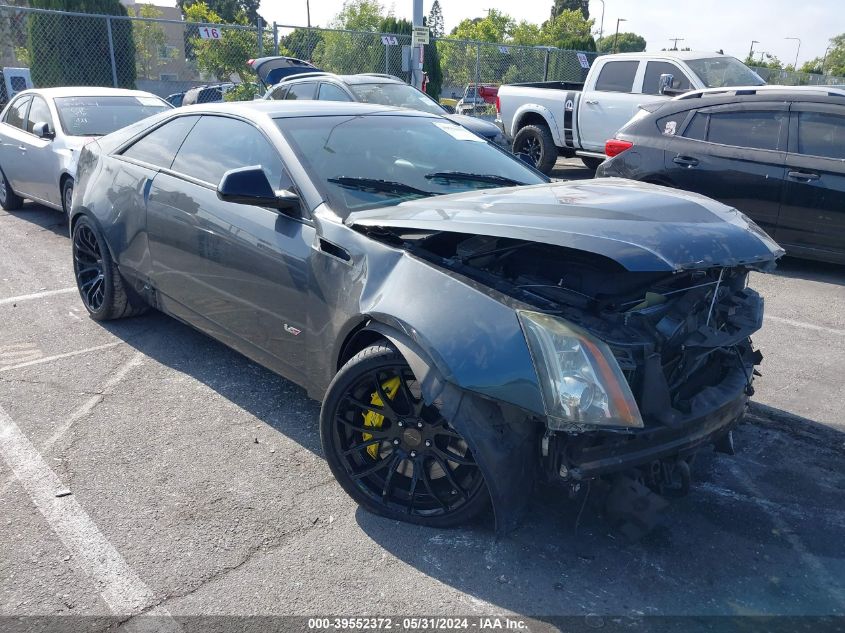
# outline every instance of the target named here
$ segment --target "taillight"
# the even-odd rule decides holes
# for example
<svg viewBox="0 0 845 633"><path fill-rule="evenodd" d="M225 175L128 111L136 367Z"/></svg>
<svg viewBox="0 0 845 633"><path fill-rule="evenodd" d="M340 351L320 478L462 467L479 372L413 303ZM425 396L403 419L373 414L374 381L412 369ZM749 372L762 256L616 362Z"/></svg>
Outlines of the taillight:
<svg viewBox="0 0 845 633"><path fill-rule="evenodd" d="M495 99L495 106L497 114L500 114L501 111L500 106L500 97L497 95Z"/></svg>
<svg viewBox="0 0 845 633"><path fill-rule="evenodd" d="M629 141L614 139L606 140L605 149L605 153L608 158L612 158L633 147L633 143Z"/></svg>
<svg viewBox="0 0 845 633"><path fill-rule="evenodd" d="M255 61L254 59L250 59L247 61L247 65L250 67L252 67Z"/></svg>

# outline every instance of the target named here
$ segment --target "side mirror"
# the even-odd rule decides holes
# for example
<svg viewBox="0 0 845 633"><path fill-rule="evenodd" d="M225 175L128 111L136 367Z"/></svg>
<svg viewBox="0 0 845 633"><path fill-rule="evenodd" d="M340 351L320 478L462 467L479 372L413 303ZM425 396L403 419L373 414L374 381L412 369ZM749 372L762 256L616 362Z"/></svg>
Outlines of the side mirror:
<svg viewBox="0 0 845 633"><path fill-rule="evenodd" d="M33 133L37 136L42 139L51 140L56 137L48 122L37 122L33 127Z"/></svg>
<svg viewBox="0 0 845 633"><path fill-rule="evenodd" d="M667 90L671 89L674 81L674 75L666 73L668 74L661 74L659 79L658 94L665 95Z"/></svg>
<svg viewBox="0 0 845 633"><path fill-rule="evenodd" d="M283 211L298 209L300 204L299 195L287 190L274 191L263 169L259 166L249 166L228 171L223 176L217 188L217 197L223 201L247 205L267 207Z"/></svg>

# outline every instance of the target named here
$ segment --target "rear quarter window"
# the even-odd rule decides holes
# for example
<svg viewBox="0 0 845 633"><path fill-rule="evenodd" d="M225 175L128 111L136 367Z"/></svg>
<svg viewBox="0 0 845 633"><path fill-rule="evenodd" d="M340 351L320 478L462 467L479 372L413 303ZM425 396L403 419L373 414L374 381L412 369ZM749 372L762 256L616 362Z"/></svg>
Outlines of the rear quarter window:
<svg viewBox="0 0 845 633"><path fill-rule="evenodd" d="M657 119L656 123L659 133L663 135L670 136L680 135L681 129L688 113L686 110L662 117Z"/></svg>

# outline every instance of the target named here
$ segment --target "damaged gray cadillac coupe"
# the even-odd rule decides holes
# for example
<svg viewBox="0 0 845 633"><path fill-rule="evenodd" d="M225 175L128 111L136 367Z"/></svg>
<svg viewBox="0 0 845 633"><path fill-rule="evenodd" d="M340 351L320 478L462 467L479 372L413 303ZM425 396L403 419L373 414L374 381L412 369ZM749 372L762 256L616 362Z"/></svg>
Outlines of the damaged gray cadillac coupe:
<svg viewBox="0 0 845 633"><path fill-rule="evenodd" d="M137 314L151 306L186 322L298 384L322 402L320 428L325 457L342 487L365 509L393 518L438 527L462 523L492 503L499 530L513 528L538 478L572 485L625 480L645 490L682 492L689 483L689 460L703 446L730 449L730 430L741 420L760 358L749 337L762 326L763 299L747 285L749 270L770 270L783 250L742 213L703 197L616 179L556 184L470 132L434 115L367 105L290 101L194 106L158 116L89 144L82 153L70 224L75 274L83 303L93 318L102 320Z"/></svg>

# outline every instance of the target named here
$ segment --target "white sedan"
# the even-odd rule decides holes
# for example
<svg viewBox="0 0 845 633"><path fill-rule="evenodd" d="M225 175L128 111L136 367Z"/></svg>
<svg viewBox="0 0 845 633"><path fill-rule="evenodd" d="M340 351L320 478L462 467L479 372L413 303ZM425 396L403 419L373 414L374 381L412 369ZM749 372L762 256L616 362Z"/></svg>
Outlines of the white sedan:
<svg viewBox="0 0 845 633"><path fill-rule="evenodd" d="M81 148L89 141L172 107L167 102L148 92L108 88L84 87L65 87L27 90L20 93L9 103L0 115L0 206L5 210L14 210L20 207L24 198L32 200L67 213L72 198L76 166Z"/></svg>

